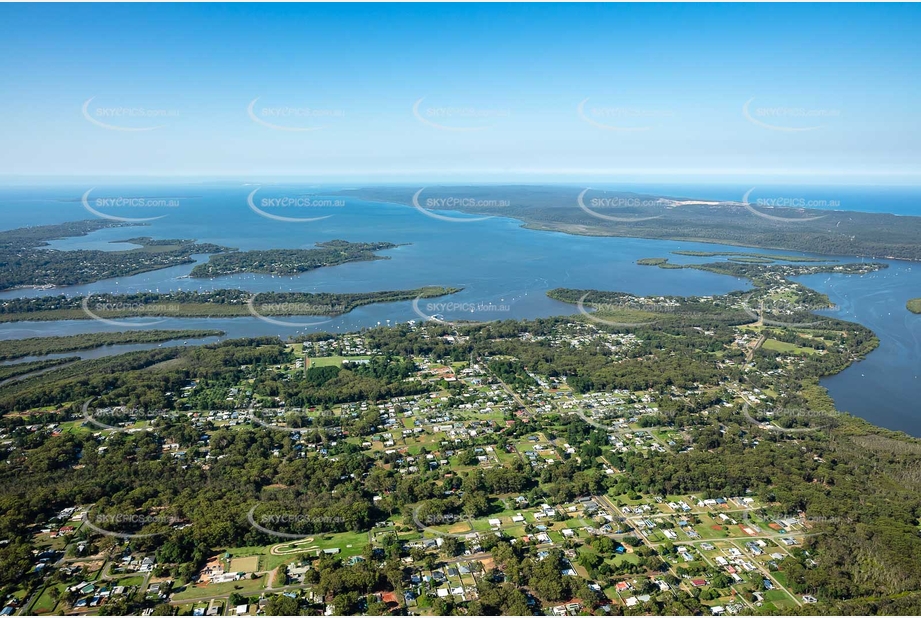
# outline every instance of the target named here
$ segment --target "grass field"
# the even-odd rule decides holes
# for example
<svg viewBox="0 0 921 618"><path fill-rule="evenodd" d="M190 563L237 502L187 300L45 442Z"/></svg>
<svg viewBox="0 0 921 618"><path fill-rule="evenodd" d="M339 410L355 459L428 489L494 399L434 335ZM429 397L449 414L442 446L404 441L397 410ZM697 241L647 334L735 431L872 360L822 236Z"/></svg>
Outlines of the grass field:
<svg viewBox="0 0 921 618"><path fill-rule="evenodd" d="M230 554L232 560L240 558L255 557L259 560L259 571L269 571L273 570L282 564L292 560L292 556L277 556L269 554L272 546L251 546L249 547L241 547L229 549L225 552Z"/></svg>
<svg viewBox="0 0 921 618"><path fill-rule="evenodd" d="M248 573L257 571L259 566L259 556L253 555L255 556L232 558L230 562L230 571L237 572L246 572Z"/></svg>
<svg viewBox="0 0 921 618"><path fill-rule="evenodd" d="M46 587L31 608L31 613L36 614L47 614L52 612L57 604L57 603L51 596L50 592L53 588L57 588L59 592L63 593L66 586L63 584L59 584L55 585L51 585Z"/></svg>
<svg viewBox="0 0 921 618"><path fill-rule="evenodd" d="M309 363L309 367L313 367L336 366L341 367L344 360L367 360L371 358L371 356L352 356L348 357L338 356L331 356L327 357L308 358Z"/></svg>
<svg viewBox="0 0 921 618"><path fill-rule="evenodd" d="M234 592L245 594L257 592L265 586L265 576L261 576L255 579L244 579L239 581L216 584L210 584L203 586L188 586L184 590L173 595L174 600L194 599L200 597L228 595Z"/></svg>
<svg viewBox="0 0 921 618"><path fill-rule="evenodd" d="M766 601L769 601L781 608L786 607L796 607L796 604L784 590L775 589L764 592L764 597Z"/></svg>
<svg viewBox="0 0 921 618"><path fill-rule="evenodd" d="M817 350L810 348L801 347L796 345L771 339L766 339L763 345L763 348L779 352L790 352L796 354L815 354Z"/></svg>
<svg viewBox="0 0 921 618"><path fill-rule="evenodd" d="M144 578L143 576L133 575L128 575L120 577L113 576L114 584L128 587L133 586L139 586L143 584Z"/></svg>

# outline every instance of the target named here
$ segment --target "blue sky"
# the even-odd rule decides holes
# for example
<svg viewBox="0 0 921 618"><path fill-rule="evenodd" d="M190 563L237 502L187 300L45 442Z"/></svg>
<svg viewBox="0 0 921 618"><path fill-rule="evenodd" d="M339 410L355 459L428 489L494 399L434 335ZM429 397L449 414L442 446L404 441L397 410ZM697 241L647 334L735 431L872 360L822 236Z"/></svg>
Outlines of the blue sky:
<svg viewBox="0 0 921 618"><path fill-rule="evenodd" d="M304 5L231 4L227 5L0 5L0 73L4 94L0 101L0 169L3 175L84 176L225 176L247 179L281 176L334 181L432 181L615 180L852 182L917 185L921 171L919 104L921 89L920 7L916 5L626 5L574 4Z"/></svg>

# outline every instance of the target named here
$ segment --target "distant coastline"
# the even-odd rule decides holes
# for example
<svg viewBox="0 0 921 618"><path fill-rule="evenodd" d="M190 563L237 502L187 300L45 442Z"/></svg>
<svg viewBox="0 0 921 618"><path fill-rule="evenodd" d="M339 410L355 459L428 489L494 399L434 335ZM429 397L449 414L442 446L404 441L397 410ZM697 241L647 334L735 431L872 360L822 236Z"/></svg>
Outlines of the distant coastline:
<svg viewBox="0 0 921 618"><path fill-rule="evenodd" d="M410 206L434 216L435 212L453 211L472 215L508 218L520 221L523 228L587 236L608 236L693 242L858 258L921 261L921 246L916 242L921 235L921 216L885 213L765 206L745 201L718 201L614 191L592 191L563 186L505 185L501 186L436 186L424 188L424 193L413 187L370 187L354 190L340 190L336 195L350 196L372 202Z"/></svg>

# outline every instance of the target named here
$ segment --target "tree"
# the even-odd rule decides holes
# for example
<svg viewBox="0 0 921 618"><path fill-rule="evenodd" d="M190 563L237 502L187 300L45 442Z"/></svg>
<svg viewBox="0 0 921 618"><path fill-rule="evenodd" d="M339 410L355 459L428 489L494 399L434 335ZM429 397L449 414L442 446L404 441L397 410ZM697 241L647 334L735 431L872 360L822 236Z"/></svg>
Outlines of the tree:
<svg viewBox="0 0 921 618"><path fill-rule="evenodd" d="M299 604L296 598L281 594L273 596L269 599L265 607L266 615L275 616L294 616L299 615Z"/></svg>
<svg viewBox="0 0 921 618"><path fill-rule="evenodd" d="M453 537L445 537L442 547L442 550L447 557L453 557L458 555L460 551L460 543L457 538Z"/></svg>

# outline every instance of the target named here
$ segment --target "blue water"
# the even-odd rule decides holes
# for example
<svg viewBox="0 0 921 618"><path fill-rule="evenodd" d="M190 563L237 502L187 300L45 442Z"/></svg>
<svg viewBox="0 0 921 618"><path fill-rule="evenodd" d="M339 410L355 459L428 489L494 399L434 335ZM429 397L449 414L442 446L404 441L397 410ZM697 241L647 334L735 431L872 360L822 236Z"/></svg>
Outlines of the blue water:
<svg viewBox="0 0 921 618"><path fill-rule="evenodd" d="M801 254L699 243L621 238L586 237L523 229L518 221L500 218L471 222L450 222L428 217L412 208L347 199L344 206L263 209L283 216L305 218L333 215L320 221L289 223L263 217L250 210L246 199L255 186L192 184L180 186L95 187L88 202L93 206L97 197L141 197L179 200L176 207L100 208L104 213L128 217L166 216L141 227L102 230L86 236L51 242L51 249L126 249L123 241L131 237L190 238L242 249L305 248L324 240L387 241L402 245L380 253L390 259L320 269L294 277L244 275L207 279L187 279L191 264L119 279L53 290L19 290L0 293L0 299L31 295L241 288L250 291L376 291L442 285L465 288L450 297L419 302L422 315L440 314L445 319L487 320L528 318L576 313L573 306L548 299L545 291L556 287L595 288L645 295L714 295L750 287L744 280L692 270L679 271L637 266L637 258L668 257L675 262L692 262L700 259L671 255L676 250L722 250ZM841 374L824 380L838 407L885 427L921 436L921 368L921 317L906 312L905 300L921 295L921 264L891 261L889 270L864 276L822 275L802 278L803 283L828 294L840 307L833 315L862 323L875 331L882 341L879 349ZM214 328L226 331L229 337L293 334L312 331L346 332L369 326L422 319L410 301L366 306L334 319L294 317L277 318L288 325L271 324L251 317L166 319L148 328ZM0 229L92 218L79 199L89 187L0 188ZM835 209L920 214L921 192L916 188L764 187L750 197L778 197L836 201ZM0 339L106 331L120 328L89 320L50 322L24 322L0 325ZM750 187L611 185L618 190L715 200L739 200ZM322 197L323 189L277 185L262 187L254 200L316 193ZM126 329L151 322L151 318L117 321ZM466 303L464 307L444 308L445 302Z"/></svg>

